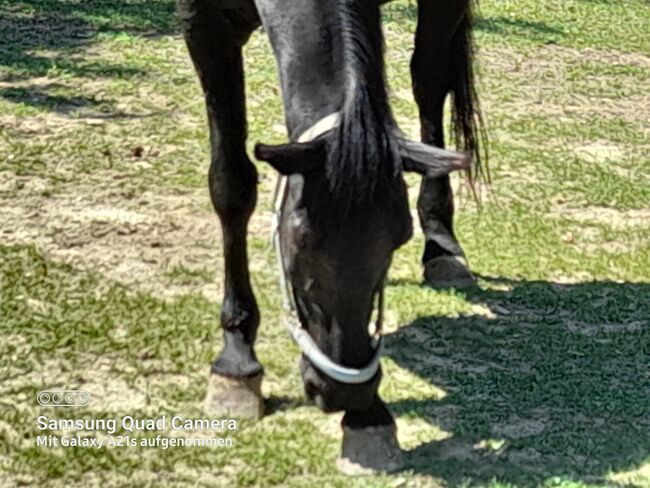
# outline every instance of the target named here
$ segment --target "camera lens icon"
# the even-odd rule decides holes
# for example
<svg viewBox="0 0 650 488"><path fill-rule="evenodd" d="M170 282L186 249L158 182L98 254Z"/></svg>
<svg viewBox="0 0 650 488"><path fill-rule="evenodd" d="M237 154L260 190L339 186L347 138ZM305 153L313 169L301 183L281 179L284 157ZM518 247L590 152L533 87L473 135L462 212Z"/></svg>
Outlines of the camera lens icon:
<svg viewBox="0 0 650 488"><path fill-rule="evenodd" d="M50 403L51 397L49 393L44 391L40 391L37 397L37 400L40 405L47 405Z"/></svg>
<svg viewBox="0 0 650 488"><path fill-rule="evenodd" d="M38 405L49 407L76 407L88 405L90 403L91 397L90 393L84 390L43 390L38 392L36 397Z"/></svg>

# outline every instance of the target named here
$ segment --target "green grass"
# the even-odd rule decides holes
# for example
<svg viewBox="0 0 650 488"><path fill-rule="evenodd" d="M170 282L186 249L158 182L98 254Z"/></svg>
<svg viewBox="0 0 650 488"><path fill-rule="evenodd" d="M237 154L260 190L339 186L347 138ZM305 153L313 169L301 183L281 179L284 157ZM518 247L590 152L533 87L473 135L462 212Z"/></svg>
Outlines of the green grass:
<svg viewBox="0 0 650 488"><path fill-rule="evenodd" d="M305 403L296 362L298 353L280 325L281 311L273 253L268 242L270 197L275 175L261 163L258 211L249 245L253 283L263 317L257 349L266 371L264 389L271 413L258 423L242 422L232 449L104 450L35 448L35 416L45 412L33 400L43 387L85 387L95 395L92 404L76 413L87 418L173 414L201 417L209 363L221 345L218 298L222 284L219 232L205 186L209 150L203 100L175 20L172 1L0 1L0 208L7 214L0 226L0 485L5 486L402 486L572 487L621 486L650 487L650 299L650 171L647 94L650 90L650 9L644 0L481 1L477 30L481 98L488 122L493 183L485 186L482 212L466 195L459 197L456 231L481 282L475 290L437 292L421 286L421 234L396 253L387 290L387 346L381 392L398 420L400 443L409 452L406 470L393 475L346 479L334 469L340 446L339 415L327 416ZM286 140L274 61L265 35L256 31L246 49L250 144ZM413 137L419 131L407 73L417 12L415 1L399 0L384 7L391 101L400 126Z"/></svg>

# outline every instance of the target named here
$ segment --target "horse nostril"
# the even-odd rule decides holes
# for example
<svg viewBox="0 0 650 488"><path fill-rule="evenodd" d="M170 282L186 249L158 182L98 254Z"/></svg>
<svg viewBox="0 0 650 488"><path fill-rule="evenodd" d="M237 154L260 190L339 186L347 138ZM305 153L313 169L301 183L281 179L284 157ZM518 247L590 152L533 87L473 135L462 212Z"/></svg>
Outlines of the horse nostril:
<svg viewBox="0 0 650 488"><path fill-rule="evenodd" d="M314 399L318 394L318 390L316 386L313 381L307 379L304 383L305 392L309 399Z"/></svg>

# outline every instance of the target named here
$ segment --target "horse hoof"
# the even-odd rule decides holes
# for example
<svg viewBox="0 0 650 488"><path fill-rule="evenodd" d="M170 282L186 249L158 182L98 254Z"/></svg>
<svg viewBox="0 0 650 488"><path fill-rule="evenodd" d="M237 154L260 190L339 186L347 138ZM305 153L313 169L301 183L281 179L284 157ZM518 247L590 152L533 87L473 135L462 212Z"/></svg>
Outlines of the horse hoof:
<svg viewBox="0 0 650 488"><path fill-rule="evenodd" d="M398 443L395 425L371 427L357 429L343 427L343 438L341 458L337 460L337 467L344 475L364 475L379 472L393 472L403 468L403 453Z"/></svg>
<svg viewBox="0 0 650 488"><path fill-rule="evenodd" d="M468 268L465 260L459 256L439 256L426 262L424 266L424 280L431 286L435 288L462 288L471 286L476 284L476 279Z"/></svg>
<svg viewBox="0 0 650 488"><path fill-rule="evenodd" d="M264 413L264 404L261 392L261 383L263 375L259 374L248 378L232 378L210 373L205 401L205 408L208 413L216 416L255 419L260 419Z"/></svg>

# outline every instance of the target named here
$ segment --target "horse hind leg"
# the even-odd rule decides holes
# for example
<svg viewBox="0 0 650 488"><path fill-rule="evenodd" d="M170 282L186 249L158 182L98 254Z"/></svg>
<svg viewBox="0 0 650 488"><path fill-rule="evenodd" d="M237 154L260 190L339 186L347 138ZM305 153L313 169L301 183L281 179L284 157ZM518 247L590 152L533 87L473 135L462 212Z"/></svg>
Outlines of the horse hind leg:
<svg viewBox="0 0 650 488"><path fill-rule="evenodd" d="M411 64L411 70L414 95L420 114L422 141L440 147L444 147L443 112L446 97L455 84L453 67L455 51L454 46L462 40L458 37L466 34L458 29L468 12L469 4L468 0L418 0L418 22L415 40L415 48ZM476 280L465 264L464 253L454 233L453 224L454 204L449 175L435 178L423 177L418 200L418 214L426 240L423 258L425 280L433 286L439 287L472 285Z"/></svg>
<svg viewBox="0 0 650 488"><path fill-rule="evenodd" d="M224 251L225 272L224 293L220 318L224 339L224 347L212 365L205 406L212 414L259 418L263 413L263 402L260 391L263 369L256 357L254 346L260 316L250 282L246 245L247 224L256 204L257 171L245 152L246 126L242 48L255 27L256 15L253 5L243 1L237 10L221 10L208 0L179 0L178 4L185 40L201 82L206 101L211 143L211 162L209 172L209 187L212 203L221 223Z"/></svg>

